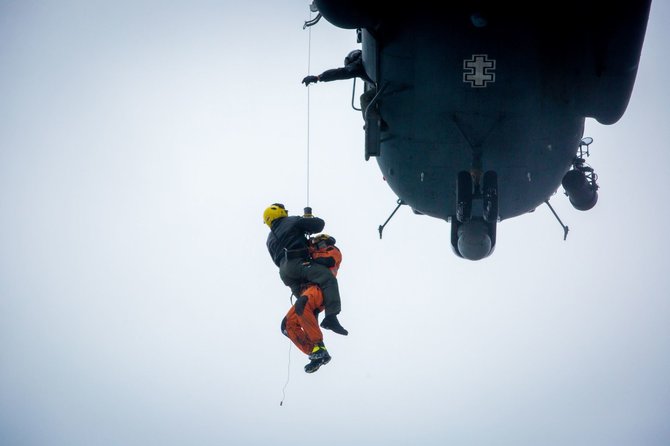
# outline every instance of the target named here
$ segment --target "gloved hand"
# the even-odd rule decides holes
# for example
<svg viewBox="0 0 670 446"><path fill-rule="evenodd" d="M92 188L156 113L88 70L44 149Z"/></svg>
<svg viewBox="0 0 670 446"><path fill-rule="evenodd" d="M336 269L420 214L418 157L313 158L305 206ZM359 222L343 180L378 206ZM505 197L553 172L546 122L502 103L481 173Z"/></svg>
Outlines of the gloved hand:
<svg viewBox="0 0 670 446"><path fill-rule="evenodd" d="M303 314L305 306L307 302L307 296L299 296L294 305L296 314L300 316Z"/></svg>
<svg viewBox="0 0 670 446"><path fill-rule="evenodd" d="M302 80L302 84L303 83L307 86L311 83L315 83L318 81L318 77L313 75L308 75Z"/></svg>
<svg viewBox="0 0 670 446"><path fill-rule="evenodd" d="M319 257L312 259L313 264L314 263L320 264L329 268L333 267L337 263L334 261L336 260L331 257Z"/></svg>

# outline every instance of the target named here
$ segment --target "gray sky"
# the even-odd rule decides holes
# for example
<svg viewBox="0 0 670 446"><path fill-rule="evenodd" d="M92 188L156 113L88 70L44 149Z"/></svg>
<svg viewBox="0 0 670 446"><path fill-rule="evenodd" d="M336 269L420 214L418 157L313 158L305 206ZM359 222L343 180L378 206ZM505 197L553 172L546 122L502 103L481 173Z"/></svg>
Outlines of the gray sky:
<svg viewBox="0 0 670 446"><path fill-rule="evenodd" d="M393 210L396 198L385 184L375 161L364 161L362 117L350 108L351 80L310 86L310 203L344 252L339 278L344 307L340 319L351 335L324 334L333 361L311 376L302 371L307 359L279 333L279 323L289 307L289 295L266 251L261 212L270 202L281 201L298 214L307 201L307 89L299 82L305 74L339 66L347 52L357 46L354 33L321 22L310 33L302 29L310 2L157 2L20 1L0 0L0 418L0 443L14 446L145 445L285 445L317 441L321 445L670 445L670 281L667 270L669 212L665 198L670 170L668 111L668 53L670 4L654 1L634 93L623 119L609 127L588 119L585 135L595 138L589 162L599 175L599 204L590 212L575 211L560 189L551 202L570 230L567 241L548 207L499 224L496 252L478 263L461 260L450 251L448 224L401 209L378 240L377 228Z"/></svg>

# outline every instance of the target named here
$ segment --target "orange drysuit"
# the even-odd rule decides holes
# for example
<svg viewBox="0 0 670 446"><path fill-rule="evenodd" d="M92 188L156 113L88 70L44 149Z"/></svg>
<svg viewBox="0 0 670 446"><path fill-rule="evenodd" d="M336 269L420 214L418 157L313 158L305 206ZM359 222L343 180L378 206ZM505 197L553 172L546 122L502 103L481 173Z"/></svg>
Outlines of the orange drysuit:
<svg viewBox="0 0 670 446"><path fill-rule="evenodd" d="M308 355L312 352L315 345L323 342L323 334L318 323L318 314L324 310L322 291L317 284L308 283L302 288L301 296L308 297L302 315L297 315L294 305L290 308L282 322L282 333L290 338L293 343L303 352ZM333 237L328 237L334 244L317 243L310 244L310 251L313 261L320 262L325 262L336 277L342 258L340 250L335 245Z"/></svg>

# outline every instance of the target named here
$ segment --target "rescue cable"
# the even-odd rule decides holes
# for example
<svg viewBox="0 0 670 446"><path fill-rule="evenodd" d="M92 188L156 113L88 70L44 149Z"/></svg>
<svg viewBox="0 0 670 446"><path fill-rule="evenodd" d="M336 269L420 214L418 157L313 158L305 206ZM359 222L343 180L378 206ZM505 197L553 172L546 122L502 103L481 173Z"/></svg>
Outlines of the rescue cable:
<svg viewBox="0 0 670 446"><path fill-rule="evenodd" d="M305 214L311 214L311 209L309 205L310 195L310 89L308 86L307 91L307 119L306 142L306 201ZM307 73L310 74L311 64L311 26L315 24L321 17L320 13L316 19L312 20L312 13L315 9L314 4L310 8L310 20L304 23L303 29L308 28L308 43L307 66ZM279 406L283 406L283 403L286 396L286 389L289 383L290 377L291 353L292 343L289 338L287 378L282 391L283 396ZM291 294L290 300L292 305L292 300L293 294Z"/></svg>
<svg viewBox="0 0 670 446"><path fill-rule="evenodd" d="M310 89L308 85L307 90L307 130L306 153L306 207L310 206L310 144ZM310 74L311 64L311 27L309 27L308 32L308 43L307 66L307 73ZM310 19L311 17L311 9L310 11Z"/></svg>

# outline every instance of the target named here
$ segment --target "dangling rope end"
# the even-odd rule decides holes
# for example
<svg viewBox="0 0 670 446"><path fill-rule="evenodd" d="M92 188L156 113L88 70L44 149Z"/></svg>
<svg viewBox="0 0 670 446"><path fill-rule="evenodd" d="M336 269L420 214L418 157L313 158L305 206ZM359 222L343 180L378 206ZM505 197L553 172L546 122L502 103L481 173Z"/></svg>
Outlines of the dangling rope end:
<svg viewBox="0 0 670 446"><path fill-rule="evenodd" d="M291 351L292 343L289 339L288 359L287 374L287 378L282 390L283 395L279 405L282 406L284 401L286 397L286 389L289 383L290 377L291 355Z"/></svg>

